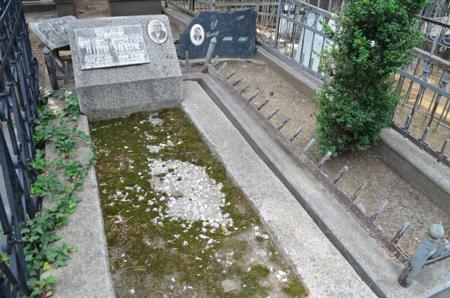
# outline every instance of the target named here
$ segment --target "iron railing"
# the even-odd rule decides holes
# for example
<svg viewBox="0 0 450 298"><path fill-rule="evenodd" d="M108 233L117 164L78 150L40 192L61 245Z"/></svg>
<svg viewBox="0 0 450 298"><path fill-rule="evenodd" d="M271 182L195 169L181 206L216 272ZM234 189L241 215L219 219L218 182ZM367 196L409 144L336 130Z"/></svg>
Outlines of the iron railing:
<svg viewBox="0 0 450 298"><path fill-rule="evenodd" d="M30 190L33 174L28 167L28 163L35 157L35 146L33 138L33 125L37 115L37 102L39 94L37 61L33 58L32 54L27 25L23 14L22 1L18 0L0 0L0 121L1 125L0 134L0 163L1 167L0 176L0 220L1 224L0 263L0 297L22 297L28 293L27 279L28 275L21 237L21 228L28 219L33 217L38 209L38 200L30 195Z"/></svg>
<svg viewBox="0 0 450 298"><path fill-rule="evenodd" d="M393 127L414 143L432 155L439 161L449 166L450 140L450 95L448 91L450 46L449 6L448 1L435 0L423 12L418 18L417 29L424 37L421 46L412 50L413 62L398 70L396 89L397 93L401 95L402 100L397 110ZM290 62L294 66L308 72L317 78L324 79L324 75L319 70L320 59L319 54L332 41L326 38L323 32L323 23L334 25L334 12L339 12L345 1L327 2L328 7L335 10L326 9L319 1L279 0L275 24L265 24L258 27L258 39L264 47L284 60Z"/></svg>
<svg viewBox="0 0 450 298"><path fill-rule="evenodd" d="M319 55L324 49L327 44L331 42L325 35L323 31L323 23L333 24L333 14L316 6L300 1L282 0L277 15L276 29L271 46L278 52L296 64L302 69L321 79L325 78L319 71L319 63L320 65Z"/></svg>
<svg viewBox="0 0 450 298"><path fill-rule="evenodd" d="M450 47L449 4L447 0L434 0L418 17L417 29L424 37L422 45L412 51L414 58L413 62L399 70L396 76L396 91L400 94L402 99L397 110L393 127L414 143L429 153L442 163L449 165L450 144L450 99L448 90ZM345 0L277 0L232 1L196 0L168 0L175 5L194 16L203 10L229 11L242 8L254 8L257 12L257 35L260 45L294 67L307 72L320 79L324 79L324 74L320 72L319 67L320 59L319 54L332 41L327 38L323 31L323 23L334 25L335 13L340 11L345 4Z"/></svg>

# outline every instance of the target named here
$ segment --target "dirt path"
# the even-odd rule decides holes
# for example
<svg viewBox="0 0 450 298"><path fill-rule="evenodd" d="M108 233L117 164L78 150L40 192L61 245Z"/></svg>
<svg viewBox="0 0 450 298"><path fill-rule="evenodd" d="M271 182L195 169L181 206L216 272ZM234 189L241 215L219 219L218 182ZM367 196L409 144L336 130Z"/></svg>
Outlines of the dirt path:
<svg viewBox="0 0 450 298"><path fill-rule="evenodd" d="M446 213L437 206L426 196L417 191L392 171L372 149L366 152L338 156L326 164L323 169L330 177L334 177L343 166L347 165L350 169L338 185L344 192L350 195L366 180L368 185L355 202L362 202L368 214L374 213L383 200L388 199L389 205L385 211L377 220L387 234L393 236L402 226L407 221L411 223L411 228L400 241L401 248L411 256L415 247L431 224L440 222L444 224L446 231L450 231L450 219ZM287 138L291 137L299 126L303 127L302 133L295 139L294 143L298 151L302 150L309 140L314 137L316 126L314 116L316 109L315 102L282 78L277 72L267 65L259 65L248 62L229 62L223 73L229 75L234 69L239 71L227 80L232 83L241 78L245 79L234 86L240 91L246 84L246 80L252 80L252 85L242 94L248 98L259 89L262 93L250 102L257 108L268 99L269 103L260 110L261 114L267 117L276 109L281 109L270 121L276 128L286 119L291 119L280 132ZM317 150L313 150L310 154L311 159L318 161ZM220 68L221 64L216 67Z"/></svg>

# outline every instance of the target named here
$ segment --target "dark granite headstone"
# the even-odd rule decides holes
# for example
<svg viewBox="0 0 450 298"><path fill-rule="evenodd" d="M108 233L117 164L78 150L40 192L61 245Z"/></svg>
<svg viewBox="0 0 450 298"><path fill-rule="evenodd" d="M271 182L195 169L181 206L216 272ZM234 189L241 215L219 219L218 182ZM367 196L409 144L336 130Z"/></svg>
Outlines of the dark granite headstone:
<svg viewBox="0 0 450 298"><path fill-rule="evenodd" d="M101 68L149 63L149 58L147 53L147 49L145 45L142 29L140 25L125 25L121 26L111 26L92 28L75 29L74 33L78 51L80 65L82 70Z"/></svg>
<svg viewBox="0 0 450 298"><path fill-rule="evenodd" d="M205 58L210 40L215 35L217 39L217 44L213 56L218 56L222 58L242 58L247 59L253 57L255 51L256 25L256 12L251 9L247 9L226 13L212 12L208 11L202 12L196 17L181 35L179 44L177 48L177 53L180 58L185 58L187 50L190 59L201 58Z"/></svg>
<svg viewBox="0 0 450 298"><path fill-rule="evenodd" d="M68 22L77 19L73 16L67 16L63 17L46 20L35 22L30 23L30 27L33 32L41 39L44 44L52 50L69 46L68 27Z"/></svg>

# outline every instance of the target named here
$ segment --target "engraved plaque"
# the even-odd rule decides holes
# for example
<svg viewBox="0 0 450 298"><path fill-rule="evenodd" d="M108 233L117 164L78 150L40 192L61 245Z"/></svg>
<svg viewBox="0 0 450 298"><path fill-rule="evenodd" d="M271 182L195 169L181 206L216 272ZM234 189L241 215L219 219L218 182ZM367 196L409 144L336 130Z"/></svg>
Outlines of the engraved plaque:
<svg viewBox="0 0 450 298"><path fill-rule="evenodd" d="M42 41L46 45L52 50L69 46L68 29L67 22L76 19L74 16L67 16L63 17L35 22L30 23L30 28Z"/></svg>
<svg viewBox="0 0 450 298"><path fill-rule="evenodd" d="M124 25L122 26L115 26L91 28L75 29L74 33L77 46L80 65L82 70L101 68L149 63L149 59L146 46L144 40L142 29L140 25Z"/></svg>

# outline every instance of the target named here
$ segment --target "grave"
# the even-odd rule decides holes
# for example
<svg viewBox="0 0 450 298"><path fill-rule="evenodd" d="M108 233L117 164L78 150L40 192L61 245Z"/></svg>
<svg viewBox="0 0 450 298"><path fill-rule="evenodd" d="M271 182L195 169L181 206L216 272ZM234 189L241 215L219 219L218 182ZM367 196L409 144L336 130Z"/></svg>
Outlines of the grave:
<svg viewBox="0 0 450 298"><path fill-rule="evenodd" d="M70 42L73 59L75 81L81 109L90 119L100 119L120 117L124 117L136 112L153 110L178 105L182 99L182 77L169 24L168 17L161 15L141 16L76 20L71 23Z"/></svg>
<svg viewBox="0 0 450 298"><path fill-rule="evenodd" d="M76 19L74 16L66 16L62 17L30 23L30 28L42 41L50 50L54 50L59 48L63 48L69 46L68 29L68 22L72 21Z"/></svg>
<svg viewBox="0 0 450 298"><path fill-rule="evenodd" d="M69 51L69 27L68 23L76 19L74 16L66 16L52 19L48 19L31 23L30 28L46 46L43 50L44 57L50 83L53 90L59 89L58 80L66 80L72 78L70 71L71 57Z"/></svg>
<svg viewBox="0 0 450 298"><path fill-rule="evenodd" d="M221 58L237 58L248 59L253 57L256 47L255 43L256 37L256 12L251 9L239 10L227 13L222 13L210 11L203 11L195 18L192 21L180 37L180 42L177 48L177 53L180 58L185 59L187 50L189 59L204 58L206 55L210 40L215 36L217 40L217 44L213 56L218 56Z"/></svg>

